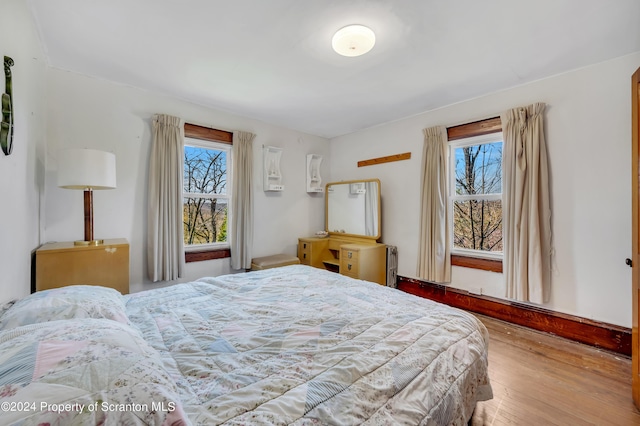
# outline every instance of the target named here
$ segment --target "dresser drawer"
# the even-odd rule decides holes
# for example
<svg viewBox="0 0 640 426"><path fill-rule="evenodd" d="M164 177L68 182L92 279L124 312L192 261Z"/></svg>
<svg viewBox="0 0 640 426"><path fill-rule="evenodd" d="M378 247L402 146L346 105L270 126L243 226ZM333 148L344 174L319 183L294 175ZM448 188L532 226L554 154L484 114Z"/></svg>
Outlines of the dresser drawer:
<svg viewBox="0 0 640 426"><path fill-rule="evenodd" d="M310 265L311 263L311 247L310 243L301 241L299 241L298 250L298 257L300 260L301 264Z"/></svg>
<svg viewBox="0 0 640 426"><path fill-rule="evenodd" d="M327 256L327 252L328 240L319 238L300 238L298 244L298 257L301 264L307 265L315 267L323 268L323 264L322 262Z"/></svg>
<svg viewBox="0 0 640 426"><path fill-rule="evenodd" d="M340 256L340 272L345 275L355 278L359 277L360 262L359 259L359 251L357 250L342 248Z"/></svg>
<svg viewBox="0 0 640 426"><path fill-rule="evenodd" d="M343 258L348 261L351 261L357 264L359 256L359 252L358 250L346 249L344 247L341 251L341 258Z"/></svg>
<svg viewBox="0 0 640 426"><path fill-rule="evenodd" d="M354 262L350 260L345 260L341 262L340 271L340 273L353 278L359 278L359 264Z"/></svg>

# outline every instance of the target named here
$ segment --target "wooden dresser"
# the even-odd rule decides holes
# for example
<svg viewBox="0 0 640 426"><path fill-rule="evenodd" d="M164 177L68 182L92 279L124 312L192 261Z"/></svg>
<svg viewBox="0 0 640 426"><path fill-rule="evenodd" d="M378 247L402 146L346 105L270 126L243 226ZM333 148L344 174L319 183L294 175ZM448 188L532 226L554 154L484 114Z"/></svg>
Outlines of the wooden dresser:
<svg viewBox="0 0 640 426"><path fill-rule="evenodd" d="M77 284L98 285L114 288L124 294L129 293L129 245L126 239L110 239L99 245L77 246L72 242L58 242L45 244L36 250L36 274L35 281L36 291Z"/></svg>
<svg viewBox="0 0 640 426"><path fill-rule="evenodd" d="M371 239L348 236L332 236L325 238L299 238L298 247L298 257L301 263L318 268L325 269L355 278L375 282L382 285L386 285L386 245L377 243Z"/></svg>

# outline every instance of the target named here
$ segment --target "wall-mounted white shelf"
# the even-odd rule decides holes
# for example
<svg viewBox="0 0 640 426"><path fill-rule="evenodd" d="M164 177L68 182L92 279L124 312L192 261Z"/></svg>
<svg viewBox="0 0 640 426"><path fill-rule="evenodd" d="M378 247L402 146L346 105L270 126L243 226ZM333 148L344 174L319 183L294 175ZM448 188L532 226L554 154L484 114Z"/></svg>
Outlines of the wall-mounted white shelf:
<svg viewBox="0 0 640 426"><path fill-rule="evenodd" d="M306 179L307 185L307 193L320 193L324 192L324 188L322 186L322 180L320 172L320 166L322 162L323 158L321 155L315 154L308 154L306 157L306 167L307 175Z"/></svg>
<svg viewBox="0 0 640 426"><path fill-rule="evenodd" d="M269 146L264 146L263 149L263 187L264 191L284 191L284 186L282 183L282 177L280 169L280 160L282 155L283 149L281 148Z"/></svg>

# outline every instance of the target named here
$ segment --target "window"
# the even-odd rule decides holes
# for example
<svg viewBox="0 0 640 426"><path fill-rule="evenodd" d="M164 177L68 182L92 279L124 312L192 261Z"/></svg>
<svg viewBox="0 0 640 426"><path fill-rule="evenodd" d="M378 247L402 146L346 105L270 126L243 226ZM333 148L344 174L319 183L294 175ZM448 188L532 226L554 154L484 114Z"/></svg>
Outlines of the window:
<svg viewBox="0 0 640 426"><path fill-rule="evenodd" d="M452 216L452 254L501 259L502 255L502 132L460 139L449 143L450 173L450 209Z"/></svg>
<svg viewBox="0 0 640 426"><path fill-rule="evenodd" d="M184 157L183 199L184 243L186 248L196 247L201 248L206 245L227 245L227 231L229 196L230 184L227 171L229 167L229 146L213 142L207 142L203 143L195 139L185 138Z"/></svg>
<svg viewBox="0 0 640 426"><path fill-rule="evenodd" d="M231 198L231 143L232 133L186 124L185 125L185 135L183 181L183 218L185 254L187 262L212 259L229 256L229 209Z"/></svg>

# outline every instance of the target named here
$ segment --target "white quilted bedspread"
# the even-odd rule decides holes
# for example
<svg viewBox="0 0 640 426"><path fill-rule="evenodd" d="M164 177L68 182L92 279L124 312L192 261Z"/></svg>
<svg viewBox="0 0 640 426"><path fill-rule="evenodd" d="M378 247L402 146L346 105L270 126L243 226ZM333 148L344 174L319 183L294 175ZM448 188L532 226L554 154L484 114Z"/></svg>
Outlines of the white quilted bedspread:
<svg viewBox="0 0 640 426"><path fill-rule="evenodd" d="M193 424L250 425L254 424L401 425L463 425L470 417L477 401L492 398L487 371L487 332L483 325L471 314L385 287L302 265L260 271L199 280L195 282L125 296L126 311L131 323L139 328L145 340L159 353L164 367L175 382L184 412Z"/></svg>

